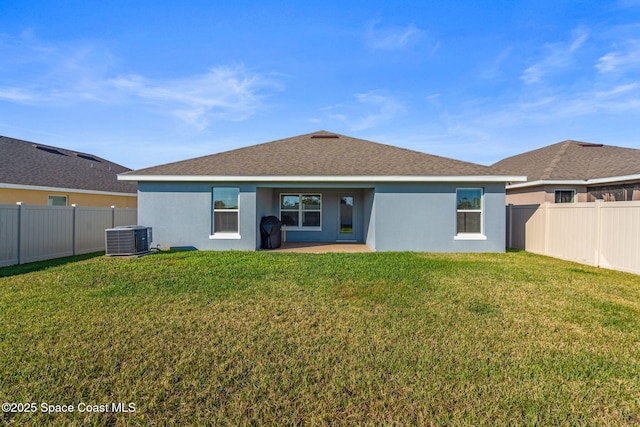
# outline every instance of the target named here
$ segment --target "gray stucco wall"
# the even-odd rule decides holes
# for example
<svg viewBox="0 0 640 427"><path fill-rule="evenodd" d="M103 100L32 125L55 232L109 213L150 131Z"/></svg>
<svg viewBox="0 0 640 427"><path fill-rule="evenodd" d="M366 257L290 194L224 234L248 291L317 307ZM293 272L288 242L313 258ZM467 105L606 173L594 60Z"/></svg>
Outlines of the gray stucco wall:
<svg viewBox="0 0 640 427"><path fill-rule="evenodd" d="M413 184L395 185L385 184L377 186L374 197L371 220L375 231L374 241L368 244L377 251L468 252L505 252L505 196L503 184L469 183L457 184ZM456 240L456 188L484 188L484 210L483 215L485 240Z"/></svg>
<svg viewBox="0 0 640 427"><path fill-rule="evenodd" d="M241 239L211 239L212 229L212 188L219 184L207 183L167 183L139 182L138 187L138 224L153 227L153 244L163 247L190 246L202 250L255 250L257 241L256 212L256 190L254 185L231 183L220 184L219 186L240 188L239 200L240 214L239 224Z"/></svg>
<svg viewBox="0 0 640 427"><path fill-rule="evenodd" d="M492 252L505 252L505 198L504 183L469 183L449 184L445 183L385 184L350 186L343 184L325 184L326 188L320 186L267 183L258 185L242 183L165 183L139 182L138 187L138 224L153 227L153 244L164 247L191 246L203 250L254 250L260 247L259 223L262 217L272 215L279 216L279 198L281 193L322 193L322 231L287 231L287 241L314 241L334 242L338 237L339 199L341 194L353 194L356 198L355 210L356 224L355 239L378 251ZM240 187L240 239L211 239L212 227L212 190L213 186ZM484 188L484 210L483 215L485 240L456 240L456 188Z"/></svg>
<svg viewBox="0 0 640 427"><path fill-rule="evenodd" d="M260 187L256 189L256 204L257 214L255 218L255 229L258 230L256 236L256 242L255 249L261 249L261 238L259 230L261 219L268 216L278 216L278 207L273 205L273 197L274 189Z"/></svg>
<svg viewBox="0 0 640 427"><path fill-rule="evenodd" d="M364 210L363 214L364 222L363 226L364 240L368 247L375 251L376 239L376 233L375 228L376 214L374 200L375 202L375 189L370 189L364 191Z"/></svg>

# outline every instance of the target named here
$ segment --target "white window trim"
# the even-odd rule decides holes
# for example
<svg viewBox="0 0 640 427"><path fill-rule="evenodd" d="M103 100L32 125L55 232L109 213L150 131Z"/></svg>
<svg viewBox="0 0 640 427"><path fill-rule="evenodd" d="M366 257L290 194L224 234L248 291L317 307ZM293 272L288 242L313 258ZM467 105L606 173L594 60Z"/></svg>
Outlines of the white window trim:
<svg viewBox="0 0 640 427"><path fill-rule="evenodd" d="M287 232L292 231L322 231L322 227L323 223L322 219L323 193L317 193L309 192L293 193L288 192L284 193L280 193L278 198L279 210L279 214L280 220L282 217L282 196L298 196L300 201L298 209L298 223L301 224L302 222L302 217L301 213L303 212L302 201L302 196L320 196L320 207L318 211L316 211L320 213L320 227L311 227L309 226L305 227L301 225L295 227L288 225L286 227ZM284 211L293 211L293 209L289 210L284 208ZM309 212L317 212L313 210Z"/></svg>
<svg viewBox="0 0 640 427"><path fill-rule="evenodd" d="M487 240L487 236L483 234L475 233L460 233L455 236L454 235L454 240Z"/></svg>
<svg viewBox="0 0 640 427"><path fill-rule="evenodd" d="M485 217L484 213L485 209L485 197L484 188L480 187L466 187L464 188L456 188L456 210L455 208L456 216L456 235L454 236L454 240L487 240L487 236L485 234L485 225L484 223ZM479 233L458 233L457 228L457 214L462 211L463 212L479 212L481 216L480 221L481 229ZM481 209L469 209L459 210L457 207L457 201L458 197L457 195L459 190L481 190Z"/></svg>
<svg viewBox="0 0 640 427"><path fill-rule="evenodd" d="M570 188L555 188L554 191L554 205L555 203L560 204L564 204L561 202L555 202L556 198L556 192L560 191L564 191L565 192L569 191L573 193L573 201L571 202L566 202L569 203L576 203L576 196L577 194L576 189Z"/></svg>
<svg viewBox="0 0 640 427"><path fill-rule="evenodd" d="M211 205L212 209L211 222L211 226L212 234L208 235L210 240L234 240L241 239L241 235L240 230L241 226L240 215L240 189L237 187L212 187L211 192ZM238 209L215 209L214 204L215 200L213 199L214 189L217 188L238 188ZM238 232L214 232L215 224L215 211L236 212L238 216Z"/></svg>
<svg viewBox="0 0 640 427"><path fill-rule="evenodd" d="M239 233L227 232L219 232L209 236L210 241L211 240L234 240L241 239L241 235Z"/></svg>

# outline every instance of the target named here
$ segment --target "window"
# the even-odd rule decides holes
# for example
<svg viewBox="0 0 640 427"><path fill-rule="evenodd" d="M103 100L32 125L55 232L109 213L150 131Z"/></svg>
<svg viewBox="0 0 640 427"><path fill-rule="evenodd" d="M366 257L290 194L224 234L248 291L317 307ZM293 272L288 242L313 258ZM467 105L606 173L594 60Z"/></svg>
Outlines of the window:
<svg viewBox="0 0 640 427"><path fill-rule="evenodd" d="M321 226L321 194L280 194L280 216L282 223L289 228L298 229L314 229L319 230Z"/></svg>
<svg viewBox="0 0 640 427"><path fill-rule="evenodd" d="M457 211L457 234L483 234L483 222L482 218L483 208L483 190L479 188L476 189L473 188L469 189L456 189Z"/></svg>
<svg viewBox="0 0 640 427"><path fill-rule="evenodd" d="M239 234L239 188L234 188L219 187L213 189L213 235L220 233L225 234Z"/></svg>
<svg viewBox="0 0 640 427"><path fill-rule="evenodd" d="M575 200L575 190L556 190L555 193L555 203L573 203Z"/></svg>
<svg viewBox="0 0 640 427"><path fill-rule="evenodd" d="M354 196L340 196L340 212L339 231L340 235L350 235L354 234L353 226L354 206Z"/></svg>
<svg viewBox="0 0 640 427"><path fill-rule="evenodd" d="M67 196L48 196L48 205L51 206L67 206Z"/></svg>

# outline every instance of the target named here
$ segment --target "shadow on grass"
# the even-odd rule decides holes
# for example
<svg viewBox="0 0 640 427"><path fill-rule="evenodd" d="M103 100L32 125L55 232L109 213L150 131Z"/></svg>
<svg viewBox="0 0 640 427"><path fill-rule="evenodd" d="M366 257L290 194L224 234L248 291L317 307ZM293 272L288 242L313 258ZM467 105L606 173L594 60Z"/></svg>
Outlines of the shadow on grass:
<svg viewBox="0 0 640 427"><path fill-rule="evenodd" d="M49 268L90 259L104 255L104 252L97 252L93 253L60 258L23 264L4 267L0 267L0 277L7 277L25 274L37 271L45 270Z"/></svg>

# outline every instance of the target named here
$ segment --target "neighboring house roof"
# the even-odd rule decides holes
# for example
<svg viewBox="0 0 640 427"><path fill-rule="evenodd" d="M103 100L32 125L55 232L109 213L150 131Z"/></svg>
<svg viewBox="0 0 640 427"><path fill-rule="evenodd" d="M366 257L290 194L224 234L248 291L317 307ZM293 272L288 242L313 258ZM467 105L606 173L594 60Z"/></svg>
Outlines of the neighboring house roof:
<svg viewBox="0 0 640 427"><path fill-rule="evenodd" d="M80 190L84 192L137 193L137 186L132 183L117 181L117 174L130 171L130 169L96 156L56 147L48 146L8 137L0 136L0 187L29 189L39 187L44 187L48 189L65 189Z"/></svg>
<svg viewBox="0 0 640 427"><path fill-rule="evenodd" d="M512 187L521 187L551 183L571 182L573 184L593 184L640 179L640 150L571 140L568 140L501 160L492 166L518 174L526 175L528 179L527 183L513 185Z"/></svg>
<svg viewBox="0 0 640 427"><path fill-rule="evenodd" d="M367 180L375 177L389 179L407 177L456 177L461 180L465 177L492 176L494 181L504 182L518 179L494 168L432 155L324 131L311 133L197 158L129 172L119 177L125 180L206 180L227 178L245 180L264 179L289 180Z"/></svg>

